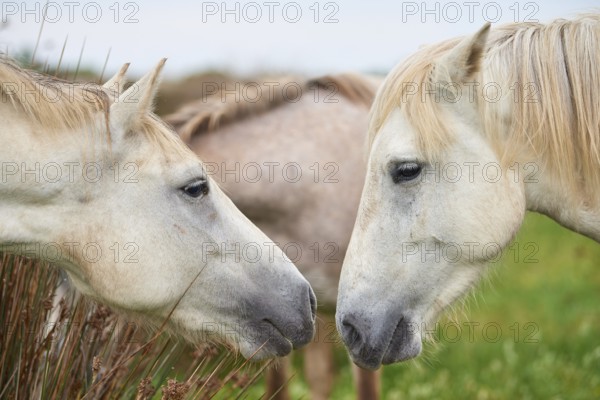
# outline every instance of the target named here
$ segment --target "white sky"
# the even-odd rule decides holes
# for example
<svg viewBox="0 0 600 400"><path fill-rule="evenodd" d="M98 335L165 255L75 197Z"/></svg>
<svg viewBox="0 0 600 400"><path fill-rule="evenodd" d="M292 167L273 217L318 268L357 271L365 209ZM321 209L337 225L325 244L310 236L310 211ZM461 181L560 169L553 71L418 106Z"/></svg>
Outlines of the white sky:
<svg viewBox="0 0 600 400"><path fill-rule="evenodd" d="M600 5L599 0L539 1L476 1L436 2L379 0L297 1L278 0L236 1L195 1L191 0L133 1L124 0L88 1L59 0L51 2L36 59L56 64L67 34L68 38L63 64L72 67L76 65L84 38L86 42L81 65L101 70L107 53L111 49L106 75L111 75L123 62L132 62L131 72L137 75L147 72L162 57L169 57L165 71L168 76L173 77L206 69L224 69L235 73L248 74L267 71L314 74L347 71L386 72L398 62L423 44L473 32L487 20L503 22L522 21L527 17L544 22L555 18L572 16L579 12L591 11ZM1 0L0 19L9 21L0 32L0 50L13 54L35 46L46 1ZM238 13L224 14L224 8L235 10L236 4ZM292 23L299 8L301 15L296 23ZM257 9L262 14L254 24L249 20L257 18ZM323 22L329 14L333 22ZM423 12L425 8L434 11L428 14Z"/></svg>

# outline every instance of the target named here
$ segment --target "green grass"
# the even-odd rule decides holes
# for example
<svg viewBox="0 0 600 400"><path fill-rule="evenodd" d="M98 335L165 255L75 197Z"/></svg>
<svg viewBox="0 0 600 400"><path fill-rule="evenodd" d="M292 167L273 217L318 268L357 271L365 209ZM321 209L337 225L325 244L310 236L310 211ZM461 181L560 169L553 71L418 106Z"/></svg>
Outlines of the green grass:
<svg viewBox="0 0 600 400"><path fill-rule="evenodd" d="M565 229L546 217L531 213L527 218L513 245L520 253L507 252L501 260L491 267L489 277L481 283L474 296L467 300L465 310L452 319L442 318L436 335L439 339L437 343L425 345L424 355L417 361L383 367L382 394L386 400L403 399L587 399L600 398L600 244ZM355 399L350 370L344 350L340 348L336 356L339 370L332 399ZM292 398L308 397L308 389L300 374L291 381ZM296 356L294 362L297 371L301 371L300 356ZM478 324L473 326L472 341L466 323ZM447 323L456 323L461 329L458 339L456 326ZM501 328L501 335L496 335L495 326ZM531 254L536 244L538 250L535 256ZM262 392L256 387L256 398ZM487 338L482 328L487 325Z"/></svg>

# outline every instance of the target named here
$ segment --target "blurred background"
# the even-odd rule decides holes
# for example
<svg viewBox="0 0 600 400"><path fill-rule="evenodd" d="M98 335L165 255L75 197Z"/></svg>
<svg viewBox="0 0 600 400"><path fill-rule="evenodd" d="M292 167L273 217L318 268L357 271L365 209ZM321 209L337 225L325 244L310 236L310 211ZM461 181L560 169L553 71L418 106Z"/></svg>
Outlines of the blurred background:
<svg viewBox="0 0 600 400"><path fill-rule="evenodd" d="M204 70L211 69L249 75L261 72L295 72L313 74L353 71L385 73L398 62L423 44L473 32L487 21L498 23L548 20L593 10L599 3L593 0L548 1L510 1L438 2L376 0L367 2L355 0L331 1L215 1L175 0L167 2L155 0L143 1L105 1L49 2L42 35L35 58L56 66L64 45L63 68L72 69L81 60L82 67L96 69L103 66L110 50L106 71L112 74L125 62L132 62L131 71L139 75L147 71L162 57L170 58L164 72L174 78ZM0 33L0 50L12 54L35 49L46 1L3 1L1 6L3 27Z"/></svg>
<svg viewBox="0 0 600 400"><path fill-rule="evenodd" d="M291 73L309 76L346 71L386 74L394 65L422 45L473 32L487 21L499 23L549 20L595 10L598 1L586 0L532 2L528 1L465 2L329 1L226 2L172 0L166 1L53 2L3 1L1 7L0 50L25 63L34 62L69 79L77 69L80 77L111 77L124 62L131 62L130 75L138 76L150 70L162 56L169 58L158 106L161 115L173 111L181 104L200 97L201 82L251 78L258 75ZM488 399L600 399L600 245L565 229L543 216L529 214L514 244L494 266L489 279L461 306L441 320L435 333L438 343L425 346L425 354L419 360L384 368L383 389L384 399L448 399L465 398ZM351 374L346 355L340 343L336 353L338 368L333 399L354 399ZM305 397L308 392L300 372L291 379L291 398ZM249 399L260 396L262 388L249 392ZM299 372L302 355L293 358Z"/></svg>

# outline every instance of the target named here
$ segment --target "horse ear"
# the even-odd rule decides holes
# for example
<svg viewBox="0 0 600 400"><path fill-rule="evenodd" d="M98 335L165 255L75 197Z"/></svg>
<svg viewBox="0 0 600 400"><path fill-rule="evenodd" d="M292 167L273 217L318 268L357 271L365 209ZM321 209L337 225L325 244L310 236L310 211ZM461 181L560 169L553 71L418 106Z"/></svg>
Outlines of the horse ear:
<svg viewBox="0 0 600 400"><path fill-rule="evenodd" d="M158 89L160 73L167 59L162 59L155 68L155 69L143 77L131 86L117 98L110 108L110 116L111 122L122 128L126 132L132 130L142 119L144 115L152 112L154 98Z"/></svg>
<svg viewBox="0 0 600 400"><path fill-rule="evenodd" d="M103 84L103 89L107 90L111 99L113 103L116 101L123 91L124 87L126 83L125 75L131 63L125 63L121 68L113 77Z"/></svg>
<svg viewBox="0 0 600 400"><path fill-rule="evenodd" d="M466 37L436 63L434 73L434 81L439 82L444 82L463 83L475 73L479 70L481 61L485 48L491 24L488 22L477 32L473 35Z"/></svg>

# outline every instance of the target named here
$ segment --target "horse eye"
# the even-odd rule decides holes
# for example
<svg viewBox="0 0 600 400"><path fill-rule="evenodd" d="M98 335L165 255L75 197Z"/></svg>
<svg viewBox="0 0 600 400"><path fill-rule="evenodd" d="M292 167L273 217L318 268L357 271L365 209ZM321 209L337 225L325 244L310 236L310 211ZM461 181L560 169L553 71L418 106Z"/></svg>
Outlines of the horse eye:
<svg viewBox="0 0 600 400"><path fill-rule="evenodd" d="M392 178L394 183L406 182L413 180L419 176L422 168L421 165L415 162L403 162L398 164L391 172Z"/></svg>
<svg viewBox="0 0 600 400"><path fill-rule="evenodd" d="M197 198L201 196L207 195L209 191L208 182L205 180L198 180L187 185L180 189L185 192L185 194L193 198Z"/></svg>

